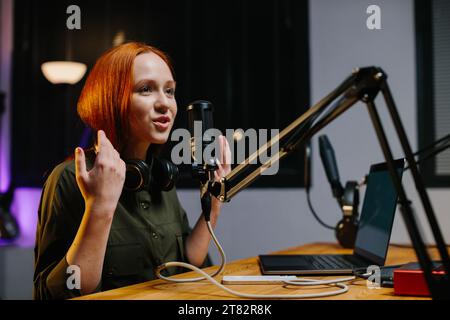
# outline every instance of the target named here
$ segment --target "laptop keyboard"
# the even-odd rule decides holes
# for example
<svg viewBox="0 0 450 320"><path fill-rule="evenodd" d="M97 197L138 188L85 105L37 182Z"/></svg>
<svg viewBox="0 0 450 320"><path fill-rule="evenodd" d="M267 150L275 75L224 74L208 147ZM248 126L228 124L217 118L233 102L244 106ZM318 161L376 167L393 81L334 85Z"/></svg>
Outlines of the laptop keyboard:
<svg viewBox="0 0 450 320"><path fill-rule="evenodd" d="M317 269L352 269L352 264L346 260L341 256L330 256L325 255L321 256L312 256L310 261L313 266Z"/></svg>

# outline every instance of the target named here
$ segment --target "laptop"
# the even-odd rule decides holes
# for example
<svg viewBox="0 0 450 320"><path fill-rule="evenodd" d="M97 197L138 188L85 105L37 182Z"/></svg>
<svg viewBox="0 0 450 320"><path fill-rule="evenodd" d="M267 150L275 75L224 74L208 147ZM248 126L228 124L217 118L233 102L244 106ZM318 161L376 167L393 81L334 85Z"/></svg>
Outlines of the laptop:
<svg viewBox="0 0 450 320"><path fill-rule="evenodd" d="M372 164L367 180L367 185L355 243L353 255L258 255L262 274L279 275L293 274L300 275L352 274L352 269L366 268L371 265L383 266L385 262L389 244L396 208L398 196L388 170L387 163ZM395 160L395 167L401 179L405 164L404 159Z"/></svg>

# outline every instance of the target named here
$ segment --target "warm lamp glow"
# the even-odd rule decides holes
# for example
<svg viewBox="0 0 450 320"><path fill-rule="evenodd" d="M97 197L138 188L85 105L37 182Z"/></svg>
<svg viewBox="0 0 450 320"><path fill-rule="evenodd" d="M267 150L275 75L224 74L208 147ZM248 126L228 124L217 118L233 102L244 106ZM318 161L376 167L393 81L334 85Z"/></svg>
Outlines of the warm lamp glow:
<svg viewBox="0 0 450 320"><path fill-rule="evenodd" d="M66 83L69 84L74 84L81 80L85 73L87 69L86 65L82 63L69 61L53 61L49 62L46 62L41 65L41 69L43 73L47 80L54 84Z"/></svg>

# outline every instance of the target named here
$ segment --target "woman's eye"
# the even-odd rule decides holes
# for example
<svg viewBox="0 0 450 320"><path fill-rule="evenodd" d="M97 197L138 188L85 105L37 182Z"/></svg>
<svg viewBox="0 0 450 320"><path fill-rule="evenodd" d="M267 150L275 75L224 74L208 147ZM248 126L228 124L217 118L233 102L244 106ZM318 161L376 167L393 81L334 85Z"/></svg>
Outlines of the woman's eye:
<svg viewBox="0 0 450 320"><path fill-rule="evenodd" d="M168 88L167 90L166 88L166 93L170 96L174 96L175 94L175 88Z"/></svg>
<svg viewBox="0 0 450 320"><path fill-rule="evenodd" d="M148 86L144 86L140 88L139 91L141 93L147 93L151 92L151 88Z"/></svg>

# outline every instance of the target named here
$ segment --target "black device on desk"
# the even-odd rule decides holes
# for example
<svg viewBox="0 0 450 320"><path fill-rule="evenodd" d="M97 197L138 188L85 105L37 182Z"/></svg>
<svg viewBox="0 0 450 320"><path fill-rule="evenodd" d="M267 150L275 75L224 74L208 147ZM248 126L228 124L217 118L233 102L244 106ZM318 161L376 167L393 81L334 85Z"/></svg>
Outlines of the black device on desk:
<svg viewBox="0 0 450 320"><path fill-rule="evenodd" d="M395 214L398 197L388 170L387 163L380 163L371 166L367 181L367 186L353 254L349 255L260 255L259 260L261 268L263 274L281 275L288 274L309 275L316 274L351 274L354 268L365 268L371 265L383 266L386 258ZM395 166L401 179L405 164L404 159L395 160Z"/></svg>

